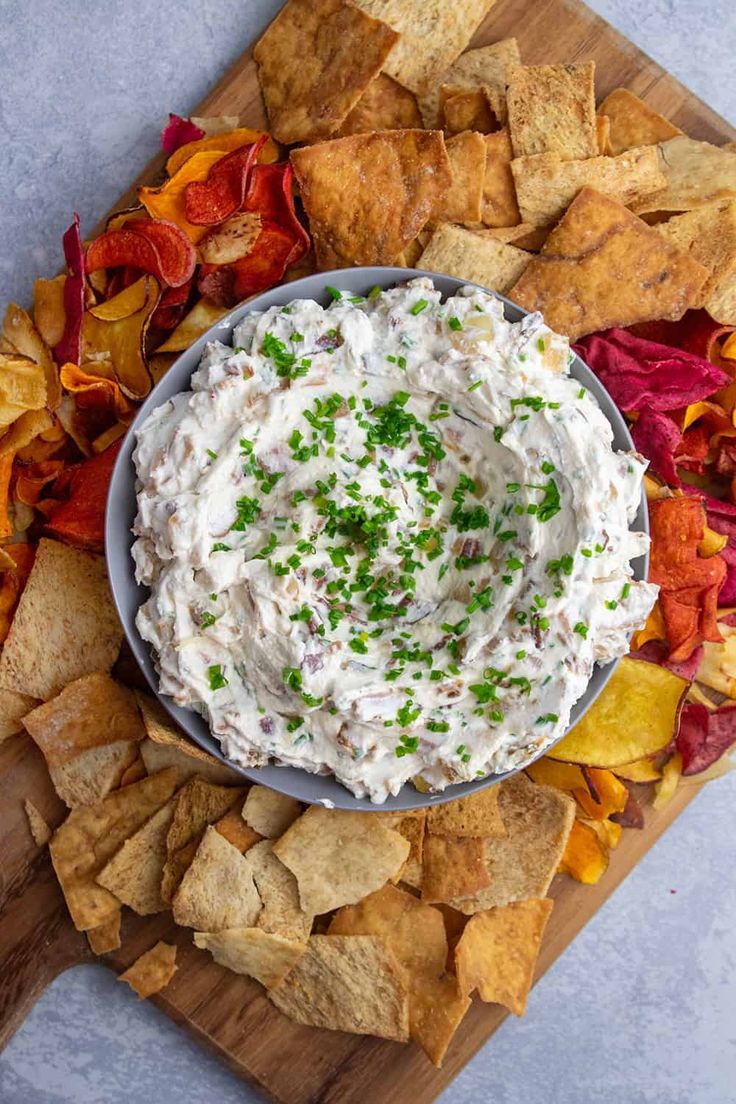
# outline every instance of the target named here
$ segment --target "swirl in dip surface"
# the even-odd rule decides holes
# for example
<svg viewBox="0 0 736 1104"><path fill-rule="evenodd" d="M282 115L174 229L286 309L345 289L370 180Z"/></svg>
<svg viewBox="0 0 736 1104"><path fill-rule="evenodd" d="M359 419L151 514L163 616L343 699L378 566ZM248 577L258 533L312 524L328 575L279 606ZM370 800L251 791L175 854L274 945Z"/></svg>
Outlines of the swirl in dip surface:
<svg viewBox="0 0 736 1104"><path fill-rule="evenodd" d="M208 344L191 388L152 413L139 432L135 457L139 484L134 553L138 579L152 590L137 616L137 627L156 652L161 692L205 715L226 756L248 767L272 760L334 775L354 793L380 802L417 775L432 789L522 765L566 730L572 706L585 690L594 665L626 653L628 634L647 619L657 588L633 579L629 560L646 549L647 536L629 530L637 508L645 463L636 455L613 451L611 427L593 398L568 375L569 344L533 314L515 325L504 320L502 302L471 287L445 302L425 278L364 298L336 291L329 309L307 299L246 316L234 331L234 348Z"/></svg>

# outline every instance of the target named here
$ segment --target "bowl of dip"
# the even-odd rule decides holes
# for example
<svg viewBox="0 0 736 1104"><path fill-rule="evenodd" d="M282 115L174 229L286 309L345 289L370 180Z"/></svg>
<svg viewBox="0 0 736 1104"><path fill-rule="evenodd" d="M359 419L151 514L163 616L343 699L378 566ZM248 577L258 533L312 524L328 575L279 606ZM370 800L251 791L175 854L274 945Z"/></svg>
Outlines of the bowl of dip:
<svg viewBox="0 0 736 1104"><path fill-rule="evenodd" d="M111 482L106 519L106 550L111 587L128 642L154 695L194 742L247 777L305 802L347 809L407 809L466 796L521 769L555 744L596 699L657 593L647 582L647 515L641 485L645 464L634 450L625 422L597 378L541 320L486 290L446 276L400 268L357 268L310 276L262 294L234 309L179 357L142 405L121 447Z"/></svg>

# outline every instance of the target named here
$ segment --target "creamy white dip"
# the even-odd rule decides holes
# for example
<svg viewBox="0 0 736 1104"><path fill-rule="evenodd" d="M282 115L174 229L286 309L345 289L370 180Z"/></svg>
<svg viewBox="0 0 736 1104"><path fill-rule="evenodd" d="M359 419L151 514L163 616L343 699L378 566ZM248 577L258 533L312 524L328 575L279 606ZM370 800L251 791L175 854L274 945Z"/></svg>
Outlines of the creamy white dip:
<svg viewBox="0 0 736 1104"><path fill-rule="evenodd" d="M234 332L234 348L210 343L187 391L156 410L141 427L134 457L139 481L134 553L138 580L152 589L137 617L137 628L156 653L162 692L205 715L226 756L247 767L274 761L334 775L355 794L380 802L416 775L432 789L521 765L562 734L596 664L626 653L628 635L645 621L658 588L633 579L629 560L645 551L648 537L629 528L637 509L645 463L638 455L613 451L611 427L593 398L568 374L569 344L534 315L511 325L496 298L468 287L443 303L431 280L417 280L365 299L335 290L329 309L306 299L248 315Z"/></svg>

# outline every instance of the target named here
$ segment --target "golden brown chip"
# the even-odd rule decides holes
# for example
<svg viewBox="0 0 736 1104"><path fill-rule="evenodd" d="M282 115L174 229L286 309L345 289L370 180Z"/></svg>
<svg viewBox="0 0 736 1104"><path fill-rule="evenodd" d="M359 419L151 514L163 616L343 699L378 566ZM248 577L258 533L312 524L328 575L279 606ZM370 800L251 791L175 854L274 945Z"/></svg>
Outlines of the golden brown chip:
<svg viewBox="0 0 736 1104"><path fill-rule="evenodd" d="M500 123L506 122L506 76L509 69L520 64L521 60L516 39L510 38L489 45L469 50L461 54L442 77L442 81L432 85L420 98L419 103L425 127L432 128L440 125L440 99L442 83L467 90L483 88L488 96L491 108Z"/></svg>
<svg viewBox="0 0 736 1104"><path fill-rule="evenodd" d="M58 693L71 681L94 671L109 671L117 655L122 639L122 630L110 595L104 559L48 539L41 539L31 573L22 595L0 658L0 687L46 700Z"/></svg>
<svg viewBox="0 0 736 1104"><path fill-rule="evenodd" d="M709 277L704 287L702 304L714 320L726 325L736 325L736 200L726 200L713 203L682 214L656 226L657 232L674 245L691 255L709 271Z"/></svg>
<svg viewBox="0 0 736 1104"><path fill-rule="evenodd" d="M228 784L232 785L240 783L244 780L232 770L212 757L211 763L193 757L176 745L168 743L159 743L147 737L139 746L141 755L149 773L170 767L176 769L180 784L197 775L212 783L221 785ZM195 750L195 746L189 744L185 738L180 738L182 744Z"/></svg>
<svg viewBox="0 0 736 1104"><path fill-rule="evenodd" d="M415 238L397 258L396 263L404 267L417 267L422 254L431 236L431 231L424 230Z"/></svg>
<svg viewBox="0 0 736 1104"><path fill-rule="evenodd" d="M559 864L575 817L575 803L565 794L550 787L537 785L520 773L499 784L499 807L507 832L505 839L488 839L485 843L486 861L492 884L474 897L451 902L454 908L469 915L482 910L533 897L544 897Z"/></svg>
<svg viewBox="0 0 736 1104"><path fill-rule="evenodd" d="M51 415L46 409L22 412L18 413L23 408L12 407L14 422L0 437L0 459L6 456L13 455L30 444L41 434L53 428L53 419ZM6 416L11 409L0 401L0 427L6 423ZM16 529L20 528L16 515ZM31 520L34 515L31 510ZM28 528L29 523L23 528Z"/></svg>
<svg viewBox="0 0 736 1104"><path fill-rule="evenodd" d="M193 776L182 788L177 797L176 809L167 834L167 860L164 867L161 890L164 901L170 901L184 874L191 863L202 834L207 826L217 821L232 807L242 799L243 789L216 785L199 776Z"/></svg>
<svg viewBox="0 0 736 1104"><path fill-rule="evenodd" d="M551 228L547 227L534 227L524 222L514 226L480 230L475 232L480 234L508 244L513 244L524 250L537 251L541 248L549 233Z"/></svg>
<svg viewBox="0 0 736 1104"><path fill-rule="evenodd" d="M643 200L633 208L639 214L656 211L671 212L687 211L721 199L736 198L736 156L722 148L680 135L657 145L660 167L666 178L667 187L649 200Z"/></svg>
<svg viewBox="0 0 736 1104"><path fill-rule="evenodd" d="M325 269L355 265L390 264L421 230L453 178L441 131L397 130L354 135L292 151L291 159L309 220L319 267Z"/></svg>
<svg viewBox="0 0 736 1104"><path fill-rule="evenodd" d="M171 797L177 782L174 771L164 771L112 793L98 804L72 811L49 842L51 858L75 926L81 932L105 923L119 907L117 899L95 881L97 875L124 842L132 835Z"/></svg>
<svg viewBox="0 0 736 1104"><path fill-rule="evenodd" d="M199 243L198 250L201 261L208 264L227 264L246 256L252 251L261 232L261 215L255 212L239 212L209 231Z"/></svg>
<svg viewBox="0 0 736 1104"><path fill-rule="evenodd" d="M253 49L272 134L279 141L290 144L327 138L338 129L370 83L379 73L398 37L392 29L344 0L289 0Z"/></svg>
<svg viewBox="0 0 736 1104"><path fill-rule="evenodd" d="M274 853L290 869L297 879L301 905L305 912L318 915L345 904L353 903L382 886L397 873L408 857L410 845L398 832L383 826L375 815L329 810L313 805L300 817L274 845Z"/></svg>
<svg viewBox="0 0 736 1104"><path fill-rule="evenodd" d="M409 1021L411 1038L424 1048L432 1061L439 1062L452 1034L471 1002L458 992L453 979L444 976L448 948L443 917L440 911L393 886L386 886L355 905L342 908L334 917L329 928L329 935L371 935L382 940L406 971L409 990Z"/></svg>
<svg viewBox="0 0 736 1104"><path fill-rule="evenodd" d="M62 274L52 279L46 279L40 278L35 281L33 299L33 321L44 342L52 349L60 342L63 336L66 322L64 303L64 288L67 276Z"/></svg>
<svg viewBox="0 0 736 1104"><path fill-rule="evenodd" d="M95 928L89 929L86 933L90 949L95 955L103 955L120 948L121 944L120 928L121 924L121 910L119 906L117 911L110 916L108 920Z"/></svg>
<svg viewBox="0 0 736 1104"><path fill-rule="evenodd" d="M466 797L430 807L428 814L427 827L429 832L435 835L445 835L459 837L487 837L502 838L507 834L500 814L498 802L499 791L497 786L489 786L479 792Z"/></svg>
<svg viewBox="0 0 736 1104"><path fill-rule="evenodd" d="M160 287L152 275L146 275L110 299L85 311L82 327L82 370L90 364L99 367L100 361L107 361L112 375L127 398L139 401L150 392L152 382L145 355L146 338L152 315L159 301Z"/></svg>
<svg viewBox="0 0 736 1104"><path fill-rule="evenodd" d="M458 985L461 992L468 995L477 989L482 1001L501 1004L518 1016L524 1015L527 996L533 982L534 970L545 927L554 903L548 899L528 899L474 914L467 923L456 949L456 965Z"/></svg>
<svg viewBox="0 0 736 1104"><path fill-rule="evenodd" d="M597 114L596 119L596 129L598 148L599 154L604 155L611 156L612 152L610 138L611 123L609 117L606 115Z"/></svg>
<svg viewBox="0 0 736 1104"><path fill-rule="evenodd" d="M243 820L264 838L275 839L281 836L300 814L301 806L297 800L260 785L253 785L248 792L242 812Z"/></svg>
<svg viewBox="0 0 736 1104"><path fill-rule="evenodd" d="M507 128L485 136L487 154L483 190L483 196L481 217L484 225L491 227L508 227L515 226L520 222L520 218L513 175L511 171L512 150Z"/></svg>
<svg viewBox="0 0 736 1104"><path fill-rule="evenodd" d="M410 842L410 850L407 859L397 875L393 879L394 883L401 881L416 888L421 887L422 873L422 862L427 813L425 808L405 816L395 824L395 830Z"/></svg>
<svg viewBox="0 0 736 1104"><path fill-rule="evenodd" d="M298 885L293 874L273 853L272 841L265 840L250 848L246 856L262 903L262 908L257 920L257 928L289 940L305 943L311 931L313 917L302 910L299 899Z"/></svg>
<svg viewBox="0 0 736 1104"><path fill-rule="evenodd" d="M70 809L97 803L122 784L122 779L137 757L137 743L126 740L84 750L73 759L60 763L48 764L49 775L57 793Z"/></svg>
<svg viewBox="0 0 736 1104"><path fill-rule="evenodd" d="M468 131L476 131L483 134L488 134L497 129L498 123L490 103L488 91L484 88L472 89L465 89L452 85L442 85L440 92L440 104L442 115L442 124L446 134L453 135Z"/></svg>
<svg viewBox="0 0 736 1104"><path fill-rule="evenodd" d="M16 304L12 303L7 307L2 329L3 335L21 355L29 358L42 368L46 387L46 404L52 411L57 408L61 399L61 387L59 379L59 371L48 345L39 332L27 312Z"/></svg>
<svg viewBox="0 0 736 1104"><path fill-rule="evenodd" d="M146 733L133 693L105 673L97 672L82 677L69 684L54 698L31 711L24 719L25 727L43 753L48 765L64 764L90 748L119 741L140 741Z"/></svg>
<svg viewBox="0 0 736 1104"><path fill-rule="evenodd" d="M200 949L209 950L216 962L234 972L256 978L267 990L275 987L286 977L305 951L306 942L295 942L281 936L255 928L240 927L212 933L206 932L194 932L194 943Z"/></svg>
<svg viewBox="0 0 736 1104"><path fill-rule="evenodd" d="M227 308L215 304L203 297L194 306L157 350L157 356L169 353L177 353L185 350L198 338L208 330L222 317L227 313ZM153 358L149 365L155 378Z"/></svg>
<svg viewBox="0 0 736 1104"><path fill-rule="evenodd" d="M486 157L486 147L483 135L471 130L448 139L446 146L452 170L452 182L433 212L433 219L438 222L468 223L478 225L481 219L481 209Z"/></svg>
<svg viewBox="0 0 736 1104"><path fill-rule="evenodd" d="M11 690L0 689L0 743L12 736L23 731L23 724L22 720L38 703L37 699Z"/></svg>
<svg viewBox="0 0 736 1104"><path fill-rule="evenodd" d="M657 144L683 133L676 126L627 89L619 87L609 94L600 105L598 109L599 115L609 118L608 152L614 156L636 147Z"/></svg>
<svg viewBox="0 0 736 1104"><path fill-rule="evenodd" d="M214 783L237 785L242 784L242 776L199 747L183 735L158 701L149 694L135 692L141 712L147 736L156 744L171 749L171 755L163 765L177 767L182 782L195 773ZM145 748L145 741L141 751L147 751L148 757L143 755L148 767L149 759L157 765L152 769L161 769L160 760L153 749Z"/></svg>
<svg viewBox="0 0 736 1104"><path fill-rule="evenodd" d="M520 66L510 69L507 76L507 103L509 130L515 158L553 152L565 159L580 159L594 157L598 154L594 92L594 61L578 64L563 64L532 66Z"/></svg>
<svg viewBox="0 0 736 1104"><path fill-rule="evenodd" d="M262 907L248 860L210 825L206 830L192 862L186 871L172 901L173 918L177 924L208 932L216 932L229 928L253 926Z"/></svg>
<svg viewBox="0 0 736 1104"><path fill-rule="evenodd" d="M408 991L405 971L381 940L371 936L314 935L310 937L306 950L281 984L269 991L269 996L277 1008L296 1022L312 1026L374 1036L404 1042L408 1040Z"/></svg>
<svg viewBox="0 0 736 1104"><path fill-rule="evenodd" d="M135 833L125 841L120 849L97 875L97 882L140 915L148 915L163 911L167 908L167 903L161 898L161 885L163 869L167 856L166 839L176 805L176 797L172 797Z"/></svg>
<svg viewBox="0 0 736 1104"><path fill-rule="evenodd" d="M352 134L382 130L421 128L423 124L415 96L411 91L403 87L385 73L380 73L367 87L355 106L335 133L335 137L344 137Z"/></svg>
<svg viewBox="0 0 736 1104"><path fill-rule="evenodd" d="M492 883L485 859L485 842L482 838L437 836L431 834L426 837L423 857L422 900L426 902L449 902L472 896L485 889Z"/></svg>
<svg viewBox="0 0 736 1104"><path fill-rule="evenodd" d="M593 331L655 319L678 320L689 307L698 301L708 272L694 260L664 241L659 234L617 201L589 188L583 188L547 239L540 254L534 257L508 294L515 302L530 311L541 310L549 327L573 340Z"/></svg>
<svg viewBox="0 0 736 1104"><path fill-rule="evenodd" d="M588 186L629 206L665 188L666 180L659 168L656 147L650 146L631 150L614 157L601 156L578 160L561 159L558 154L548 153L515 159L511 164L518 204L522 220L537 226L545 226L556 221L583 187Z"/></svg>
<svg viewBox="0 0 736 1104"><path fill-rule="evenodd" d="M121 777L120 782L120 787L139 781L149 773L139 752L135 759L125 771Z"/></svg>
<svg viewBox="0 0 736 1104"><path fill-rule="evenodd" d="M10 411L17 410L19 414L26 410L40 409L46 406L46 382L42 367L27 356L12 352L0 353L0 402ZM8 417L2 416L3 425L15 420L15 416Z"/></svg>
<svg viewBox="0 0 736 1104"><path fill-rule="evenodd" d="M232 808L213 824L219 833L243 854L256 844L261 841L262 837L243 821L240 809Z"/></svg>
<svg viewBox="0 0 736 1104"><path fill-rule="evenodd" d="M512 246L478 234L470 230L448 224L442 224L434 232L419 262L420 268L457 277L476 283L490 290L505 293L514 285L532 259L529 254Z"/></svg>
<svg viewBox="0 0 736 1104"><path fill-rule="evenodd" d="M176 947L160 940L155 946L140 956L117 980L126 982L142 1000L160 991L168 985L176 970Z"/></svg>
<svg viewBox="0 0 736 1104"><path fill-rule="evenodd" d="M33 802L28 799L24 799L24 806L31 834L37 846L42 848L49 841L53 833L51 829Z"/></svg>

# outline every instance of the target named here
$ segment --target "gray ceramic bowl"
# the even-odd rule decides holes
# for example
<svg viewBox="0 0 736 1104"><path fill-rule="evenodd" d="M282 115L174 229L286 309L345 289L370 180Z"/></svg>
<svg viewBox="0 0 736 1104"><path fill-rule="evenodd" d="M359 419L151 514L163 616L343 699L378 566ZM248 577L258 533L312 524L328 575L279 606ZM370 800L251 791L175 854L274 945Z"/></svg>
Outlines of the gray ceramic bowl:
<svg viewBox="0 0 736 1104"><path fill-rule="evenodd" d="M307 277L273 289L235 308L179 357L141 407L124 440L112 475L106 516L105 539L108 569L113 596L131 649L149 685L169 714L196 744L249 779L307 803L328 802L338 808L353 810L404 810L455 799L473 793L508 776L501 774L449 787L440 795L425 795L407 783L399 794L378 807L367 799L357 799L332 776L312 774L298 768L273 765L255 769L242 769L224 757L206 722L197 714L174 704L170 698L159 694L156 671L148 646L141 640L135 625L136 612L147 596L147 589L136 584L131 553L133 538L131 530L136 512L136 480L132 459L136 431L152 411L189 386L191 375L197 367L205 344L216 339L229 343L234 326L249 312L287 303L298 298L314 299L326 305L331 299L325 285L337 285L356 294L366 294L375 284L384 288L418 276L430 276L444 297L455 293L469 282L413 269L395 267L353 268ZM603 386L579 358L575 358L570 372L593 395L612 426L615 446L623 451L634 448L624 420ZM615 663L595 668L587 689L572 711L571 725L580 719L604 687L616 667ZM506 317L515 322L527 313L503 297ZM644 496L635 523L636 529L649 530ZM632 564L636 579L646 578L647 557L640 557Z"/></svg>

